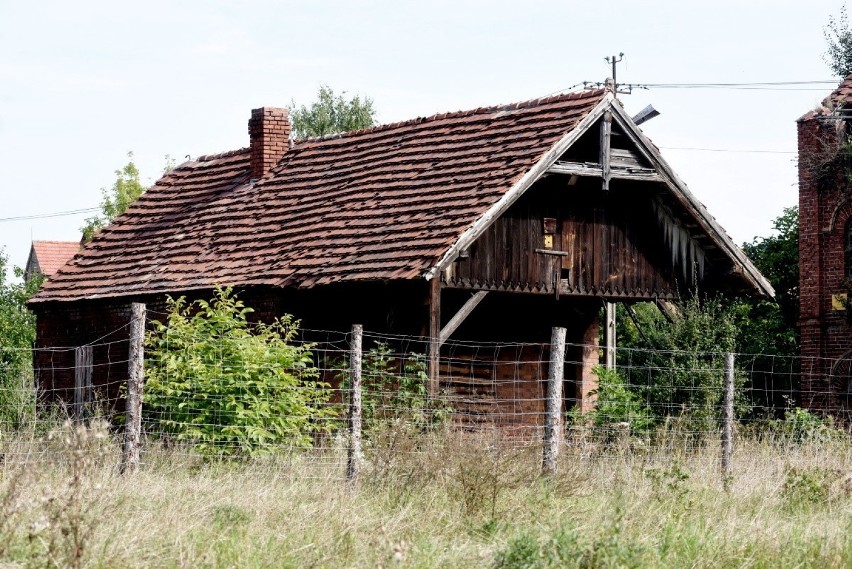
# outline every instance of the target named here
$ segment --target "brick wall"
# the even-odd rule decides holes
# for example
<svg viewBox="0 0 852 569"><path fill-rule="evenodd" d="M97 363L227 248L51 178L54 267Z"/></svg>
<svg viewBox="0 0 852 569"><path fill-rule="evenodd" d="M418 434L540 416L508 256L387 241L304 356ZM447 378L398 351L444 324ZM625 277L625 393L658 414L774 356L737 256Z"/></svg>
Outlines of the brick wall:
<svg viewBox="0 0 852 569"><path fill-rule="evenodd" d="M803 405L809 408L829 412L836 411L839 401L829 376L833 363L852 347L852 329L847 311L832 309L832 295L848 292L845 279L844 235L847 222L852 216L852 204L846 199L846 182L841 173L834 183L820 184L817 179L819 165L829 157L838 140L838 128L843 126L837 121L810 112L798 122L799 170L799 228L800 312L799 321L801 340L802 370L801 391Z"/></svg>

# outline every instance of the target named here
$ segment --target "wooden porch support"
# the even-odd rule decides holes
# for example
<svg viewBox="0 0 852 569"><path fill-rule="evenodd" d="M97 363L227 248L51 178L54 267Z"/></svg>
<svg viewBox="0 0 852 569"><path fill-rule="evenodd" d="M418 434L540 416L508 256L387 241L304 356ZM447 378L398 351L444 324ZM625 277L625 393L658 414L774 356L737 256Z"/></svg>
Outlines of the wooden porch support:
<svg viewBox="0 0 852 569"><path fill-rule="evenodd" d="M606 355L605 364L607 370L614 370L616 366L616 351L617 347L616 332L616 305L612 302L606 302L605 307L605 341L606 345L605 350Z"/></svg>
<svg viewBox="0 0 852 569"><path fill-rule="evenodd" d="M439 390L439 357L441 342L441 328L440 324L441 318L441 275L439 273L430 280L429 309L429 341L428 364L428 378L427 393L430 398L437 397Z"/></svg>
<svg viewBox="0 0 852 569"><path fill-rule="evenodd" d="M485 297L489 291L478 291L472 295L440 331L439 338L439 344L443 345L446 341L453 333L464 321Z"/></svg>
<svg viewBox="0 0 852 569"><path fill-rule="evenodd" d="M602 172L602 189L605 191L609 190L609 184L611 176L611 142L612 120L612 112L606 111L601 122L600 141L600 161Z"/></svg>

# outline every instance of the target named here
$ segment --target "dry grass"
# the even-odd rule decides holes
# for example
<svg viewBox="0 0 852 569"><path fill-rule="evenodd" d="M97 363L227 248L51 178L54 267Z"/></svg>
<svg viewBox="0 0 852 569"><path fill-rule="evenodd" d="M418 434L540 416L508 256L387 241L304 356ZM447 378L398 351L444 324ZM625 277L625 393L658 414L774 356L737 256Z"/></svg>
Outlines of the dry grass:
<svg viewBox="0 0 852 569"><path fill-rule="evenodd" d="M341 453L248 463L204 462L180 450L151 449L139 474L121 478L117 473L118 445L100 432L68 428L48 440L28 441L24 437L0 443L4 458L0 488L0 564L27 566L146 567L755 567L852 567L852 447L845 441L797 445L740 441L735 454L735 477L728 492L722 488L715 445L692 451L638 449L627 444L616 448L564 447L558 476L540 478L538 448L516 448L492 436L448 435L417 439L388 436L367 455L373 459L355 488L340 479L344 471Z"/></svg>

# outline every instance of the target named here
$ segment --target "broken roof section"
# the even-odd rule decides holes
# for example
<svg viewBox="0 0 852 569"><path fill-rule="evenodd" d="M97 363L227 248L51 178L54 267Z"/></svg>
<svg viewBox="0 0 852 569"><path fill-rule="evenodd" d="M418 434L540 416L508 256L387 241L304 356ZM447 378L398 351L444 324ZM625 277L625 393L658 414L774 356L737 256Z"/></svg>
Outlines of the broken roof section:
<svg viewBox="0 0 852 569"><path fill-rule="evenodd" d="M66 269L44 287L32 302L63 301L203 289L216 285L294 287L307 288L339 282L431 278L491 221L502 213L558 160L560 156L610 108L621 121L631 122L613 95L605 90L591 90L513 104L438 115L325 138L298 141L260 181L250 180L250 149L203 157L184 164L167 174L109 227L105 228ZM726 253L732 266L759 293L772 295L771 287L668 167L636 126L627 125L669 186L715 244Z"/></svg>

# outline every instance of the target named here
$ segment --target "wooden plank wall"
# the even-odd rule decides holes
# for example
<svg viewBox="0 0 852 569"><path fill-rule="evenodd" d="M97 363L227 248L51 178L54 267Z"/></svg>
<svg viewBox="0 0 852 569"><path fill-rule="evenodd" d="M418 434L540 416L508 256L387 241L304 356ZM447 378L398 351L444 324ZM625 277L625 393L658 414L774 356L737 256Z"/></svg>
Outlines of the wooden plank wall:
<svg viewBox="0 0 852 569"><path fill-rule="evenodd" d="M567 186L564 177L554 177L539 184L495 222L470 249L467 258L459 258L445 278L448 287L554 294L559 286L560 294L641 298L671 298L677 296L677 282L673 275L671 256L665 245L650 202L650 193L638 184L623 184L606 192L586 185ZM553 236L553 250L563 252L562 256L545 255L535 251L544 248L544 218L556 218L556 232Z"/></svg>

